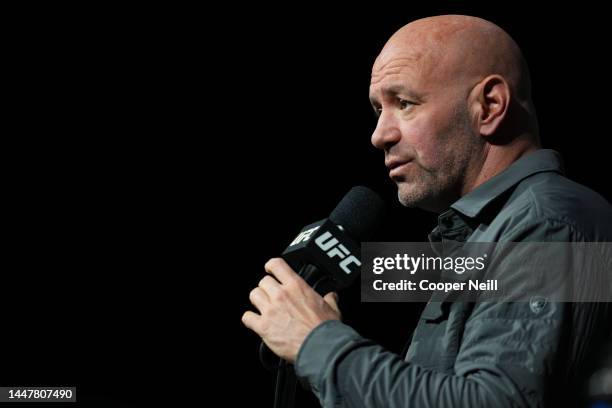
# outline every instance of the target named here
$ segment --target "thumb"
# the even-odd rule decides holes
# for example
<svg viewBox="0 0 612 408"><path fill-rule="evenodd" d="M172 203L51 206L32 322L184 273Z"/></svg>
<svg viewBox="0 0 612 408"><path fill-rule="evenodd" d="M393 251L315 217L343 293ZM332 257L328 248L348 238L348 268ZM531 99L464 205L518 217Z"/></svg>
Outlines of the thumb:
<svg viewBox="0 0 612 408"><path fill-rule="evenodd" d="M340 313L340 311L338 305L338 296L336 292L330 292L323 297L324 301L334 310L339 313Z"/></svg>

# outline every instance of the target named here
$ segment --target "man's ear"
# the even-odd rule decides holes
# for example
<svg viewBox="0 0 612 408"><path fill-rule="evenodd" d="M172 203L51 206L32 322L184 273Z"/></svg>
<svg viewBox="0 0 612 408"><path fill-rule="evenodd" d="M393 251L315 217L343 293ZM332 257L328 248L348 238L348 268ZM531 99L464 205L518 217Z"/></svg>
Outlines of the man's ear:
<svg viewBox="0 0 612 408"><path fill-rule="evenodd" d="M476 94L474 96L474 103L477 110L476 124L482 136L491 136L498 130L508 112L511 98L511 93L510 88L506 80L501 75L490 75L483 79L473 90Z"/></svg>

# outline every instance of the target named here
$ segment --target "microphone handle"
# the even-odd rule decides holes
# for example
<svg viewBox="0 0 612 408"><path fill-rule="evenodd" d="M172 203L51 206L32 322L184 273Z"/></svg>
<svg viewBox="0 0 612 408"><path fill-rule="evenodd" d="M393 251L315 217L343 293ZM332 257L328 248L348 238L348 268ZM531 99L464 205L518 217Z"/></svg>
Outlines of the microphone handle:
<svg viewBox="0 0 612 408"><path fill-rule="evenodd" d="M292 365L275 355L267 346L263 341L261 341L259 351L259 357L262 364L266 368L272 371L276 372L276 380L274 404L273 408L292 408L294 404L296 386L298 381ZM299 275L318 293L322 296L334 290L333 280L314 265L305 263L299 266L298 271Z"/></svg>
<svg viewBox="0 0 612 408"><path fill-rule="evenodd" d="M317 293L322 296L334 290L334 285L332 280L317 267L315 265L303 263L299 268L298 273ZM271 351L263 341L261 341L259 349L259 357L260 361L265 368L271 371L279 370L282 360Z"/></svg>

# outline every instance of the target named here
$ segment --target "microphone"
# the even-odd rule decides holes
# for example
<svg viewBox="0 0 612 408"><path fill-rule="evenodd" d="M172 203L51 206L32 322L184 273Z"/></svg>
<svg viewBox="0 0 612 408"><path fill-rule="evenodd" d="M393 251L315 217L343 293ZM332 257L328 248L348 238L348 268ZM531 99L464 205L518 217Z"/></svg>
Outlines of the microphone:
<svg viewBox="0 0 612 408"><path fill-rule="evenodd" d="M322 296L332 291L336 291L350 286L360 274L361 261L359 242L369 239L384 219L386 206L383 200L372 190L363 186L356 186L349 191L327 218L304 227L284 251L281 256L314 290ZM260 360L266 368L273 370L279 367L280 359L261 341L260 350Z"/></svg>
<svg viewBox="0 0 612 408"><path fill-rule="evenodd" d="M353 283L359 275L361 264L359 243L368 239L381 223L385 214L385 203L378 195L367 187L357 186L350 190L327 218L304 227L284 251L281 256L314 290L322 296L332 291L336 291L347 287ZM291 365L276 356L262 341L260 345L259 354L260 360L266 369L277 370L274 404L274 408L293 407L297 379Z"/></svg>
<svg viewBox="0 0 612 408"><path fill-rule="evenodd" d="M368 239L381 223L385 214L385 203L374 191L362 186L357 186L350 190L327 218L304 227L284 251L281 256L321 297L330 292L345 288L354 282L359 275L361 264L359 243ZM271 370L277 370L274 404L274 408L293 407L297 379L291 365L276 356L262 341L260 345L259 354L260 360L265 367Z"/></svg>
<svg viewBox="0 0 612 408"><path fill-rule="evenodd" d="M361 265L359 243L368 239L380 225L385 215L385 202L374 192L365 186L358 186L352 188L339 203L327 219L305 226L284 251L281 256L311 286L322 296L332 291L336 291L350 286L359 275Z"/></svg>

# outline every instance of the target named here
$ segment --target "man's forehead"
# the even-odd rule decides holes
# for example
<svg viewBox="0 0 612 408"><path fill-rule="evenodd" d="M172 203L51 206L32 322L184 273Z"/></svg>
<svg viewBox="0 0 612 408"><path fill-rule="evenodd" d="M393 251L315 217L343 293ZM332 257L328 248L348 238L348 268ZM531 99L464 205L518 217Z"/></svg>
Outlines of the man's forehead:
<svg viewBox="0 0 612 408"><path fill-rule="evenodd" d="M395 63L400 64L417 64L424 58L425 52L415 47L408 44L404 44L402 45L394 45L392 46L386 45L377 57L372 68L372 75L386 68Z"/></svg>
<svg viewBox="0 0 612 408"><path fill-rule="evenodd" d="M401 78L413 81L417 81L424 76L429 74L430 69L427 66L428 62L422 52L408 52L404 51L393 54L387 54L377 59L372 68L370 86L373 87L379 85L383 82L395 81Z"/></svg>

